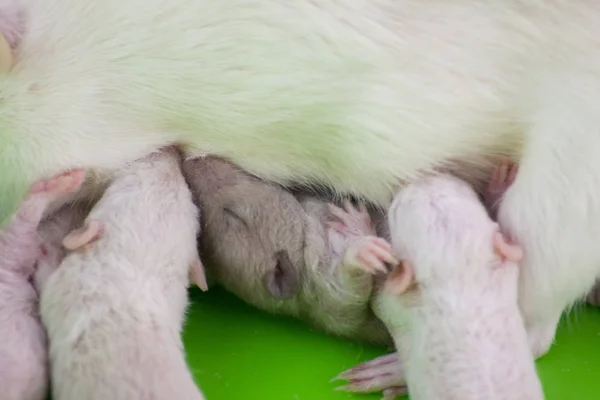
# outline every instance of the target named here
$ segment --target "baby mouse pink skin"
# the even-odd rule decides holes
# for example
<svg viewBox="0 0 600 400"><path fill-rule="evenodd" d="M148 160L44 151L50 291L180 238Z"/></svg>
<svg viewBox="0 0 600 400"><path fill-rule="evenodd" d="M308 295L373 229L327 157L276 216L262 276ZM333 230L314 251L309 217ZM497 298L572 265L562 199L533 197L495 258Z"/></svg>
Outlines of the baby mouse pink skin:
<svg viewBox="0 0 600 400"><path fill-rule="evenodd" d="M86 218L85 228L72 236L75 249L66 255L54 273L52 267L60 257L51 246L46 249L47 256L42 259L50 273L46 281L41 283L40 314L48 331L53 398L61 400L120 400L143 399L166 400L202 400L203 396L195 384L186 363L180 336L186 308L190 269L198 258L196 239L199 229L199 216L186 183L181 174L179 153L172 147L132 163L118 175ZM93 220L102 227L101 234L94 227Z"/></svg>
<svg viewBox="0 0 600 400"><path fill-rule="evenodd" d="M85 173L81 170L74 170L49 179L36 182L31 188L27 196L11 222L2 230L0 238L0 397L4 400L41 400L46 398L48 383L46 335L38 315L38 295L32 283L38 251L37 229L48 206L54 201L77 190L83 181Z"/></svg>
<svg viewBox="0 0 600 400"><path fill-rule="evenodd" d="M340 374L337 379L345 380L349 383L339 389L359 393L383 392L387 399L404 394L406 380L405 376L404 367L396 352L383 356L361 364ZM495 169L491 177L483 196L484 201L490 215L494 215L504 193L510 186L516 177L518 169L515 165L506 160L501 160ZM518 246L509 243L501 232L496 232L493 237L493 250L501 259L516 262L520 261L523 255L522 249ZM405 291L414 279L412 266L408 265L408 268L398 268L391 273L387 288L396 293Z"/></svg>
<svg viewBox="0 0 600 400"><path fill-rule="evenodd" d="M101 236L103 229L103 225L98 222L99 221L86 221L82 227L75 229L65 236L62 243L66 250L72 251L96 241Z"/></svg>
<svg viewBox="0 0 600 400"><path fill-rule="evenodd" d="M71 251L87 246L99 239L103 232L105 226L98 221L90 220L85 222L82 226L71 231L66 235L62 241L62 244L66 250ZM191 263L190 267L189 276L190 282L197 286L203 291L207 291L208 287L204 267L200 259L198 258ZM61 260L60 258L52 257L51 259L55 261L53 266L57 267ZM55 249L53 250L56 252L59 250ZM48 262L47 264L52 264L52 262Z"/></svg>
<svg viewBox="0 0 600 400"><path fill-rule="evenodd" d="M373 275L377 273L387 273L386 263L394 266L398 262L392 254L391 246L386 240L375 236L375 228L366 207L361 203L357 210L349 201L345 201L343 209L332 204L328 205L330 212L337 220L329 221L326 225L329 229L330 235L337 233L343 235L346 245L338 244L333 240L330 241L333 253L344 252L339 268L348 269L357 268Z"/></svg>
<svg viewBox="0 0 600 400"><path fill-rule="evenodd" d="M204 266L200 259L197 258L191 262L189 273L189 278L190 282L194 284L203 291L208 291L208 285Z"/></svg>
<svg viewBox="0 0 600 400"><path fill-rule="evenodd" d="M510 262L517 263L523 259L523 251L521 247L517 245L509 243L501 232L498 231L494 234L493 241L494 250L498 256L505 260Z"/></svg>
<svg viewBox="0 0 600 400"><path fill-rule="evenodd" d="M389 219L393 250L404 260L389 276L383 291L374 301L374 310L390 330L403 363L409 392L412 400L477 400L481 399L524 400L543 399L543 394L517 301L518 267L515 263L522 255L517 246L509 245L498 232L498 226L490 217L471 187L464 182L450 175L437 175L425 178L397 192L389 211Z"/></svg>
<svg viewBox="0 0 600 400"><path fill-rule="evenodd" d="M103 232L103 225L97 221L90 220L86 222L82 227L75 229L65 236L62 243L66 250L72 251L88 245L99 239ZM196 285L203 291L207 291L208 289L207 279L206 279L204 267L200 259L194 260L190 266L189 276L190 282Z"/></svg>
<svg viewBox="0 0 600 400"><path fill-rule="evenodd" d="M88 221L81 227L73 230L65 236L62 243L66 250L72 251L90 244L99 239L103 231L103 225L97 221ZM189 274L190 282L196 285L203 291L207 291L208 287L204 267L200 259L198 258L191 263ZM59 266L57 262L55 266Z"/></svg>

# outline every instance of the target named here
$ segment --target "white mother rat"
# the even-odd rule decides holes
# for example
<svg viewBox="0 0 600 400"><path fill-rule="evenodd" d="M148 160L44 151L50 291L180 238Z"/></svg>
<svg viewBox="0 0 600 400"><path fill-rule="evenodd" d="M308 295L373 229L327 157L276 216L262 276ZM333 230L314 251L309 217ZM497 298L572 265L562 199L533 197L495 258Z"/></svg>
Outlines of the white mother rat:
<svg viewBox="0 0 600 400"><path fill-rule="evenodd" d="M12 69L0 76L0 221L12 212L33 180L78 167L114 174L130 162L173 142L184 144L191 155L213 154L227 158L254 174L277 183L318 183L358 195L387 207L395 188L439 167L461 170L472 184L498 154L520 159L520 175L506 195L499 212L500 223L525 252L520 271L519 299L534 354L543 354L551 344L562 310L588 292L600 270L600 247L596 243L600 226L600 161L596 155L600 146L600 4L587 0L522 1L320 0L58 0L20 1L25 29L14 52Z"/></svg>

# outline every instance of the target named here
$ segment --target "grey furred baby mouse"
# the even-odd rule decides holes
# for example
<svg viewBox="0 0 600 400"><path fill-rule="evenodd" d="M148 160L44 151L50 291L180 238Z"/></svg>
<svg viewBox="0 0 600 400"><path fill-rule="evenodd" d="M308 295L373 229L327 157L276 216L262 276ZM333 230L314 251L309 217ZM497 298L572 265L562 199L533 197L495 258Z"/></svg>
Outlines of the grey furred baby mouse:
<svg viewBox="0 0 600 400"><path fill-rule="evenodd" d="M248 303L271 313L292 316L334 335L374 343L391 344L392 340L383 325L371 311L370 304L377 272L386 273L385 263L395 263L388 243L377 236L369 215L363 206L358 210L348 204L344 210L314 196L306 195L296 197L281 187L257 178L223 159L215 157L200 157L183 162L183 172L203 216L200 253L209 274L219 284Z"/></svg>

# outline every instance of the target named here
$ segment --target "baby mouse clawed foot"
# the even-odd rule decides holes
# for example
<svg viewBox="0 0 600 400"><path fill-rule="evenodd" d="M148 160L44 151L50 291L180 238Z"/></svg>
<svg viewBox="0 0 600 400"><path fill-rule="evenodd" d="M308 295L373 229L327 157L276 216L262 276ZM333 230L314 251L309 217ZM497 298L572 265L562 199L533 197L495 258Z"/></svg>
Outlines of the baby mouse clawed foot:
<svg viewBox="0 0 600 400"><path fill-rule="evenodd" d="M76 169L59 174L48 179L39 180L32 184L26 197L21 207L18 212L18 220L23 221L29 221L35 224L34 228L36 228L42 218L43 214L51 203L65 196L75 192L79 189L85 178L85 171L81 169Z"/></svg>
<svg viewBox="0 0 600 400"><path fill-rule="evenodd" d="M360 203L357 210L349 201L344 201L344 209L330 204L329 207L332 216L338 219L328 223L329 227L349 236L356 236L357 239L349 244L344 253L344 260L343 264L350 267L354 267L365 272L372 274L389 272L389 269L398 263L392 253L391 245L384 239L377 237L372 220L364 204Z"/></svg>
<svg viewBox="0 0 600 400"><path fill-rule="evenodd" d="M403 282L404 272L401 277L396 271L404 271L404 268L397 268L400 263L393 254L391 244L386 240L377 236L370 216L365 206L361 204L356 208L347 200L344 204L344 209L330 205L330 212L337 219L329 223L329 227L345 235L356 237L345 250L343 258L343 265L374 275L379 273L384 274L390 273L387 280L391 282ZM359 393L382 392L384 400L391 400L407 394L407 389L404 379L404 372L395 352L362 364L344 372L333 380L345 380L349 384L337 388L337 390Z"/></svg>
<svg viewBox="0 0 600 400"><path fill-rule="evenodd" d="M11 266L22 271L29 270L35 263L37 256L37 229L48 207L55 201L78 190L84 179L86 173L82 170L73 170L48 179L39 180L32 185L16 215L3 229L0 239L0 249L5 257L2 261L5 268Z"/></svg>
<svg viewBox="0 0 600 400"><path fill-rule="evenodd" d="M374 225L365 205L361 202L358 209L355 208L350 201L346 200L344 203L344 209L331 204L329 204L329 209L332 215L340 221L333 221L329 223L330 227L346 232L358 235L363 235L367 233L371 233L375 235Z"/></svg>
<svg viewBox="0 0 600 400"><path fill-rule="evenodd" d="M82 169L77 169L62 173L51 178L50 179L40 180L34 183L30 189L29 194L31 195L44 193L53 199L53 200L67 194L69 194L79 189L85 178L85 171Z"/></svg>
<svg viewBox="0 0 600 400"><path fill-rule="evenodd" d="M384 239L372 236L367 236L359 239L348 247L344 256L344 265L353 266L372 274L389 272L388 266L394 266L398 263L392 254L392 250L390 244Z"/></svg>
<svg viewBox="0 0 600 400"><path fill-rule="evenodd" d="M382 392L384 396L383 400L391 400L407 394L407 389L404 378L402 366L398 358L397 353L391 353L363 363L341 373L333 380L344 380L349 383L336 389L356 393L365 393Z"/></svg>

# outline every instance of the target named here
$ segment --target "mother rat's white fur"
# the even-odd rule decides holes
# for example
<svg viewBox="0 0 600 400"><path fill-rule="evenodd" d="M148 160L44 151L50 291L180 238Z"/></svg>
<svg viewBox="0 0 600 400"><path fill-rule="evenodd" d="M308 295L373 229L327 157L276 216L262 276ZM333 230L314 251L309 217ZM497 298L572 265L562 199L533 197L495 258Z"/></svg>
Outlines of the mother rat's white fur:
<svg viewBox="0 0 600 400"><path fill-rule="evenodd" d="M527 252L521 279L521 303L536 354L547 350L561 310L591 288L600 266L600 248L595 241L600 229L600 122L600 4L590 0L423 1L419 0L58 0L24 1L27 30L16 52L17 61L11 73L0 80L0 221L11 211L32 180L77 166L110 172L168 142L185 143L193 155L208 153L226 157L259 176L283 183L291 181L325 184L363 196L384 205L398 182L457 159L468 164L468 178L475 178L477 167L496 155L522 156L521 172L500 209L500 220Z"/></svg>

